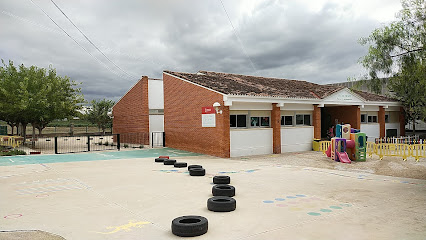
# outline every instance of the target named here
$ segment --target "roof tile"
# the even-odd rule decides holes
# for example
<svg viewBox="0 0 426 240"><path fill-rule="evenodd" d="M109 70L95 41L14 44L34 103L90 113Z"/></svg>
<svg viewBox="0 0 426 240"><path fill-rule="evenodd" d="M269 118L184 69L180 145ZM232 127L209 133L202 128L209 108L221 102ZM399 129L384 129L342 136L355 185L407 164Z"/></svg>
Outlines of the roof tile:
<svg viewBox="0 0 426 240"><path fill-rule="evenodd" d="M332 94L346 87L342 86L321 85L305 81L262 77L225 73L206 71L200 71L197 73L188 73L168 71L164 71L164 72L186 80L216 91L224 94L235 95L260 96L291 98L316 99L323 99ZM354 91L368 101L395 101L395 100L381 96L369 93L358 91Z"/></svg>

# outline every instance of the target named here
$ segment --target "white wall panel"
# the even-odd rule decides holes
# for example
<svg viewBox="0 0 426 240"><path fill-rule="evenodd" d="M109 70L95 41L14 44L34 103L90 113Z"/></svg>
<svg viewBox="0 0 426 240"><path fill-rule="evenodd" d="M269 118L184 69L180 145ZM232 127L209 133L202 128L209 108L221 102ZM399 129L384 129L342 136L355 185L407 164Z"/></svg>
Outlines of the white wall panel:
<svg viewBox="0 0 426 240"><path fill-rule="evenodd" d="M281 128L281 152L289 152L308 151L312 150L312 146L314 131L314 127L289 127L287 128Z"/></svg>
<svg viewBox="0 0 426 240"><path fill-rule="evenodd" d="M238 102L234 102L231 104L233 105L228 108L231 110L272 110L272 104L270 103L256 103Z"/></svg>
<svg viewBox="0 0 426 240"><path fill-rule="evenodd" d="M152 132L164 132L164 115L150 115L149 118L149 131L150 137L149 135L150 142L151 147L152 145ZM156 139L155 145L162 145L162 139Z"/></svg>
<svg viewBox="0 0 426 240"><path fill-rule="evenodd" d="M159 80L148 80L148 101L149 109L164 109L164 102L163 85L163 81Z"/></svg>
<svg viewBox="0 0 426 240"><path fill-rule="evenodd" d="M374 123L372 124L361 124L361 127L360 132L361 132L365 133L368 137L367 141L373 142L374 140L374 138L379 138L380 136L380 126L378 123Z"/></svg>
<svg viewBox="0 0 426 240"><path fill-rule="evenodd" d="M230 153L231 157L268 154L272 154L273 150L273 145L272 147L273 139L273 132L271 128L265 129L236 129L230 131L230 147L231 151Z"/></svg>

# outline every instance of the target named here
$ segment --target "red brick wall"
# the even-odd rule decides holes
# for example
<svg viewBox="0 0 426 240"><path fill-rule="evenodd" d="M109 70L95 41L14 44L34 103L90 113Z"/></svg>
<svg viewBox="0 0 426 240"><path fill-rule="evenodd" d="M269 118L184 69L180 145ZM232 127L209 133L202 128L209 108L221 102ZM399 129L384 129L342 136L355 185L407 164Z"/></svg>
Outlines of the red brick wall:
<svg viewBox="0 0 426 240"><path fill-rule="evenodd" d="M120 141L123 143L149 144L149 118L148 95L148 77L145 76L129 90L113 108L113 133L120 133Z"/></svg>
<svg viewBox="0 0 426 240"><path fill-rule="evenodd" d="M271 125L273 129L273 153L276 154L280 154L281 152L281 114L280 107L277 107L277 104L272 104L271 119Z"/></svg>
<svg viewBox="0 0 426 240"><path fill-rule="evenodd" d="M383 106L379 106L378 116L378 120L380 128L380 138L384 138L385 136L385 111Z"/></svg>
<svg viewBox="0 0 426 240"><path fill-rule="evenodd" d="M164 95L164 125L166 141L165 142L167 147L175 148L200 153L221 157L230 157L230 134L229 107L224 107L223 96L217 93L182 80L164 73L163 72ZM223 114L216 114L216 127L212 128L202 128L202 107L212 106L214 102L218 102L222 105Z"/></svg>
<svg viewBox="0 0 426 240"><path fill-rule="evenodd" d="M361 114L360 107L356 106L356 118L355 125L352 126L352 128L359 129L361 128Z"/></svg>
<svg viewBox="0 0 426 240"><path fill-rule="evenodd" d="M314 138L317 139L321 139L321 108L318 107L318 105L314 105L313 118L314 134Z"/></svg>
<svg viewBox="0 0 426 240"><path fill-rule="evenodd" d="M339 125L340 123L351 124L351 127L359 129L360 127L360 111L358 106L339 106L335 107L325 107L325 112L331 115L331 118L333 125L336 118L338 120Z"/></svg>

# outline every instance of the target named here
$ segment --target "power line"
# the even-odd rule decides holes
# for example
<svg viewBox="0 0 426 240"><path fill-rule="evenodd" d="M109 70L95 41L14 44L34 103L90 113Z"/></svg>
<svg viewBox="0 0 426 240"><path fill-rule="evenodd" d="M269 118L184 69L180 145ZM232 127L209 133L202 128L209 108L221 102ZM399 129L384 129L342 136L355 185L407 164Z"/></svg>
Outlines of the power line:
<svg viewBox="0 0 426 240"><path fill-rule="evenodd" d="M80 44L71 36L59 25L38 5L32 0L30 0L33 4L41 10L54 24L59 28L71 39L87 53L92 57L94 58L102 65L110 71L115 74L121 77L122 76L114 71L104 63L97 58L97 57L92 54L85 48Z"/></svg>
<svg viewBox="0 0 426 240"><path fill-rule="evenodd" d="M254 71L257 71L251 59L245 50L244 45L243 45L241 40L237 34L237 33L233 25L231 20L225 7L222 0L220 0L221 3L225 12L230 23L233 29L234 34L236 37L243 51L243 52L250 62L252 67Z"/></svg>
<svg viewBox="0 0 426 240"><path fill-rule="evenodd" d="M161 69L161 71L165 69L182 69L182 67L177 65L168 65L160 63L156 61L151 58L144 57L144 58L136 56L137 55L123 53L114 49L108 48L104 48L104 50L111 51L115 54L122 56L145 63L149 63L155 65ZM63 32L59 30L51 28L23 17L18 16L12 13L4 11L0 12L8 16L16 19L23 22L28 23L41 28L57 34L63 34ZM196 68L200 65L195 65L194 68ZM99 48L103 48L102 46Z"/></svg>
<svg viewBox="0 0 426 240"><path fill-rule="evenodd" d="M64 12L53 0L50 1L55 5L55 6L68 20L85 38L88 42L100 52L105 58L117 68L127 75L131 77L136 77L130 74L125 71L115 63L102 52L81 30L76 26L73 22Z"/></svg>
<svg viewBox="0 0 426 240"><path fill-rule="evenodd" d="M62 34L62 32L57 30L56 28L54 29L48 27L41 24L25 18L21 17L9 12L7 12L3 10L2 13L8 16L16 19L26 23L29 23L33 25L37 26L46 30L52 32L59 34Z"/></svg>

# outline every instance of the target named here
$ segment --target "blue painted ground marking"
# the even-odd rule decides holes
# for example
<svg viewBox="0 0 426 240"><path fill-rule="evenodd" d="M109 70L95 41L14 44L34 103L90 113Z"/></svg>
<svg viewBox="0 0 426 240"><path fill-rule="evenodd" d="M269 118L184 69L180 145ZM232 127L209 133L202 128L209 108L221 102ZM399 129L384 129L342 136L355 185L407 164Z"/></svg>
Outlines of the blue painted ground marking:
<svg viewBox="0 0 426 240"><path fill-rule="evenodd" d="M263 203L273 203L275 202L270 200L267 200L263 201Z"/></svg>
<svg viewBox="0 0 426 240"><path fill-rule="evenodd" d="M279 201L285 201L285 199L283 198L277 198L274 200Z"/></svg>
<svg viewBox="0 0 426 240"><path fill-rule="evenodd" d="M5 158L0 156L0 166L22 165L29 164L54 163L61 162L72 162L87 161L108 160L120 159L143 158L154 158L160 155L167 155L171 157L182 156L198 156L202 154L200 154L168 148L164 148L160 149L146 149L123 151L115 151L95 152L63 154L39 155L24 155L14 156Z"/></svg>
<svg viewBox="0 0 426 240"><path fill-rule="evenodd" d="M313 212L309 212L306 214L313 216L319 216L322 214L314 212Z"/></svg>

